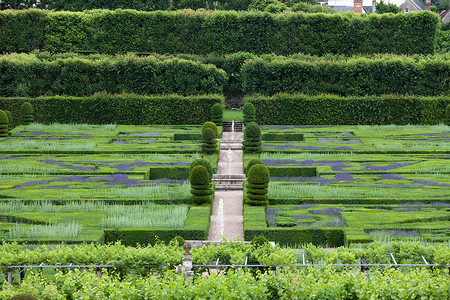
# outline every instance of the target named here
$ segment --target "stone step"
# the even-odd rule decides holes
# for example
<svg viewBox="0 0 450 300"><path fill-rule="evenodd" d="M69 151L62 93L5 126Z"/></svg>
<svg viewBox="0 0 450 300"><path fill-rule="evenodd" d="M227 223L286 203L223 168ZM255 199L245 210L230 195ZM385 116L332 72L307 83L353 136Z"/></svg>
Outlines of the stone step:
<svg viewBox="0 0 450 300"><path fill-rule="evenodd" d="M215 190L218 191L238 190L243 190L243 185L241 184L216 184L215 186Z"/></svg>
<svg viewBox="0 0 450 300"><path fill-rule="evenodd" d="M234 130L234 132L243 132L243 125L244 125L242 121L226 121L222 123L222 127L224 132L233 132L233 128Z"/></svg>
<svg viewBox="0 0 450 300"><path fill-rule="evenodd" d="M213 180L215 179L219 180L220 179L233 179L246 180L246 178L245 174L213 174Z"/></svg>
<svg viewBox="0 0 450 300"><path fill-rule="evenodd" d="M240 144L236 144L232 143L234 144L221 144L220 147L221 150L229 150L227 149L236 150L242 150L242 144L238 143Z"/></svg>

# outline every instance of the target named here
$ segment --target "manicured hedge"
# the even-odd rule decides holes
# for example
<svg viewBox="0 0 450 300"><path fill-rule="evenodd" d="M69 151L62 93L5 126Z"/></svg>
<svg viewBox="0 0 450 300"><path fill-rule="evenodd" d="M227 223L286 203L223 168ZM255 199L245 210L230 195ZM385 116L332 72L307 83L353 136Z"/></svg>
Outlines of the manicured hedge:
<svg viewBox="0 0 450 300"><path fill-rule="evenodd" d="M285 167L271 166L267 166L270 172L270 176L273 177L316 177L317 175L317 168L315 167L297 167L293 166Z"/></svg>
<svg viewBox="0 0 450 300"><path fill-rule="evenodd" d="M34 121L45 124L52 123L58 123L121 124L133 124L137 125L152 124L201 124L209 119L210 110L213 104L223 102L223 96L217 95L192 96L186 97L178 95L150 96L140 96L128 94L113 95L105 94L101 94L90 97L66 97L60 96L32 98L0 98L0 109L10 110L13 116L19 116L21 103L30 102L34 108ZM20 118L14 117L17 126Z"/></svg>
<svg viewBox="0 0 450 300"><path fill-rule="evenodd" d="M304 137L302 133L294 133L282 132L278 132L274 133L270 132L271 133L263 133L262 136L262 141L303 141Z"/></svg>
<svg viewBox="0 0 450 300"><path fill-rule="evenodd" d="M423 95L427 96L436 95L450 95L450 60L448 55L435 56L427 58L386 55L369 58L359 57L338 60L323 58L307 60L302 57L298 59L294 57L280 57L270 60L261 58L249 60L242 66L241 73L244 92L248 94L256 93L266 95L273 95L277 93L294 93L317 94L325 93L338 94L343 96L354 95L381 95L386 94ZM257 107L257 113L262 113Z"/></svg>
<svg viewBox="0 0 450 300"><path fill-rule="evenodd" d="M160 59L152 56L138 57L133 55L115 56L100 56L90 59L75 57L61 58L54 60L41 60L34 54L15 54L11 55L0 56L0 96L10 97L15 96L65 95L80 96L92 95L97 92L121 93L125 92L144 95L177 93L183 95L190 95L222 93L223 87L227 80L226 73L214 66L193 61L174 58Z"/></svg>
<svg viewBox="0 0 450 300"><path fill-rule="evenodd" d="M244 100L254 104L257 112L257 123L264 124L297 125L301 124L340 125L374 125L395 124L399 125L414 124L436 124L443 123L445 118L445 108L450 102L450 98L446 96L430 97L408 96L398 96L390 95L378 97L374 96L350 97L342 97L334 95L325 95L311 96L300 94L278 94L271 97L263 96L247 96Z"/></svg>
<svg viewBox="0 0 450 300"><path fill-rule="evenodd" d="M265 207L252 207L246 206L244 209L244 240L251 240L256 236L261 235L265 236L268 240L277 242L281 245L297 245L309 243L316 245L326 245L332 247L344 246L346 237L343 230L334 228L323 228L319 229L311 228L300 228L296 227L284 228L271 228L267 227L265 212Z"/></svg>
<svg viewBox="0 0 450 300"><path fill-rule="evenodd" d="M369 14L309 14L289 12L277 14L253 11L238 12L234 11L166 11L144 12L129 10L97 10L81 12L54 12L30 10L17 12L0 12L0 30L3 34L0 43L0 51L29 51L33 49L45 50L53 52L78 51L88 51L104 53L140 52L208 54L213 52L221 54L245 51L257 54L272 53L285 55L295 53L304 53L321 55L331 53L350 55L360 53L433 54L435 49L436 34L439 17L434 13L428 12L401 14Z"/></svg>
<svg viewBox="0 0 450 300"><path fill-rule="evenodd" d="M151 244L153 245L159 241L168 242L176 236L180 236L187 240L207 240L209 231L210 207L191 207L188 214L184 227L180 229L132 229L110 229L104 230L105 236L105 243L120 241L126 246L136 246L137 244L144 245Z"/></svg>

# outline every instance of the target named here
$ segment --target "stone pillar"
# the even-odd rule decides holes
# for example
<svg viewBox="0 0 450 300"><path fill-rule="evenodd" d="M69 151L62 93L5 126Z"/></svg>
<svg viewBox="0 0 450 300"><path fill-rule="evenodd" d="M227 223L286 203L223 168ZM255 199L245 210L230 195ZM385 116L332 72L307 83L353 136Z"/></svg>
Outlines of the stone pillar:
<svg viewBox="0 0 450 300"><path fill-rule="evenodd" d="M363 1L361 0L354 0L354 13L362 13L363 11Z"/></svg>
<svg viewBox="0 0 450 300"><path fill-rule="evenodd" d="M191 245L189 242L185 242L183 249L185 250L184 257L182 262L185 275L188 279L193 277L194 276L194 272L192 270L192 260L190 250L191 249Z"/></svg>

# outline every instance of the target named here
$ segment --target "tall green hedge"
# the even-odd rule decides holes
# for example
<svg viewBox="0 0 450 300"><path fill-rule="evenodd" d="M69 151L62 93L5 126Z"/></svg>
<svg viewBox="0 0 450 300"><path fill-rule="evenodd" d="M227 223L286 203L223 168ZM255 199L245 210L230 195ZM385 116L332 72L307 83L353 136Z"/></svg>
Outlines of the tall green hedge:
<svg viewBox="0 0 450 300"><path fill-rule="evenodd" d="M53 52L70 51L91 51L104 53L141 52L206 54L212 52L221 54L245 51L257 54L268 53L282 54L305 53L321 55L331 53L350 55L361 53L434 54L436 39L436 32L439 18L436 14L428 12L401 14L369 14L308 14L291 12L272 14L266 12L246 11L163 11L146 12L130 10L97 10L81 12L54 12L30 10L17 12L0 12L0 31L2 35L0 42L0 51L29 51L34 48Z"/></svg>
<svg viewBox="0 0 450 300"><path fill-rule="evenodd" d="M115 56L101 56L95 59L89 59L73 57L50 60L39 59L35 54L14 54L12 55L0 56L0 96L18 96L63 95L84 96L99 92L119 93L126 92L144 95L177 93L183 95L190 95L222 93L223 87L227 80L225 72L212 65L204 64L198 62L180 59L160 59L152 56L138 57L133 55Z"/></svg>
<svg viewBox="0 0 450 300"><path fill-rule="evenodd" d="M217 95L191 96L185 97L178 95L150 96L141 96L126 94L114 95L102 94L90 97L66 97L62 96L31 98L0 98L0 109L9 110L15 116L20 116L20 108L23 102L30 102L34 108L34 121L41 123L60 123L121 124L134 124L138 125L155 124L201 124L209 119L211 107L216 103L223 103L223 96ZM20 118L14 117L15 124L19 126Z"/></svg>
<svg viewBox="0 0 450 300"><path fill-rule="evenodd" d="M254 95L246 97L245 101L253 103L257 112L256 118L259 124L274 124L295 125L299 124L342 125L374 125L395 124L399 125L414 124L435 124L444 123L446 106L450 103L450 98L445 96L435 97L403 96L388 95L379 97L372 96L356 97L342 97L334 95L324 95L312 96L300 94L278 94L271 97Z"/></svg>
<svg viewBox="0 0 450 300"><path fill-rule="evenodd" d="M290 58L276 58L270 61L262 58L250 60L242 66L241 73L244 92L271 95L282 92L289 93L299 93L312 94L329 93L343 95L373 95L392 94L437 95L443 94L450 95L450 60L448 55L429 57L410 57L385 55L370 58L358 57L337 60L324 58L311 60Z"/></svg>

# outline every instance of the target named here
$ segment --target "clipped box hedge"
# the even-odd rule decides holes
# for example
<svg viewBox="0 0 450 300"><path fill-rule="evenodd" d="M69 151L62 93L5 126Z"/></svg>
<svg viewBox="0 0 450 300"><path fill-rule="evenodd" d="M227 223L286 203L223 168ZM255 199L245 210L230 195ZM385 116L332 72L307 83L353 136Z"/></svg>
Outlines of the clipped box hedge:
<svg viewBox="0 0 450 300"><path fill-rule="evenodd" d="M317 245L326 245L330 247L337 247L345 245L346 237L345 233L342 229L330 228L323 228L319 229L313 228L300 228L296 227L282 228L271 228L267 227L265 211L265 207L252 207L246 206L244 209L244 240L251 240L255 237L261 235L265 236L269 241L273 241L282 245L290 245L288 246L310 243Z"/></svg>
<svg viewBox="0 0 450 300"><path fill-rule="evenodd" d="M210 219L210 207L191 207L188 213L187 219L183 228L177 229L161 229L157 228L147 229L104 229L105 243L112 243L120 240L124 246L136 246L137 244L144 245L151 244L153 245L159 241L165 242L167 243L177 235L182 237L187 240L207 240L209 231Z"/></svg>
<svg viewBox="0 0 450 300"><path fill-rule="evenodd" d="M81 12L53 12L41 10L0 12L0 51L13 52L28 51L35 49L53 52L88 51L113 54L127 52L150 53L181 53L200 54L217 53L221 54L245 51L257 54L270 53L285 55L296 53L320 55L331 53L350 55L361 53L433 54L435 49L437 27L439 20L438 14L427 12L400 14L328 14L318 13L310 14L289 12L276 14L254 11L194 11L190 10L145 12L130 10L96 10Z"/></svg>
<svg viewBox="0 0 450 300"><path fill-rule="evenodd" d="M221 95L190 96L186 97L178 95L148 96L141 96L129 94L112 95L106 94L101 94L89 97L81 97L59 96L32 98L24 97L0 98L0 109L11 111L17 126L20 121L20 105L25 102L30 102L34 108L34 121L45 124L56 123L121 124L148 125L153 124L201 124L209 120L211 107L216 103L223 103L224 99Z"/></svg>
<svg viewBox="0 0 450 300"><path fill-rule="evenodd" d="M301 93L313 95L326 93L344 96L356 95L360 96L394 94L431 96L438 95L450 95L450 60L448 55L438 55L431 57L412 57L389 55L384 56L343 58L339 59L318 58L310 59L290 57L278 57L271 60L260 58L250 60L243 64L241 71L244 92L248 94L259 94L271 96L277 93L289 93L296 94Z"/></svg>
<svg viewBox="0 0 450 300"><path fill-rule="evenodd" d="M263 133L262 136L262 141L303 141L304 137L302 133L292 133L282 132L278 132L276 133Z"/></svg>
<svg viewBox="0 0 450 300"><path fill-rule="evenodd" d="M317 167L302 167L288 166L284 167L274 166L267 166L269 170L271 178L272 177L314 177L318 176Z"/></svg>
<svg viewBox="0 0 450 300"><path fill-rule="evenodd" d="M24 96L36 97L43 95L55 95L88 96L98 92L119 93L130 93L142 95L176 94L185 95L216 94L222 93L224 84L228 81L226 73L212 65L194 61L175 58L169 58L163 59L152 56L139 57L134 55L113 56L73 57L69 54L67 58L61 57L54 60L50 59L43 59L34 54L13 54L0 56L0 95L5 97Z"/></svg>
<svg viewBox="0 0 450 300"><path fill-rule="evenodd" d="M256 109L256 117L258 124L285 125L298 125L302 124L317 125L378 125L395 124L399 125L414 124L438 124L444 122L446 106L450 104L450 98L446 96L429 97L388 95L379 97L374 96L344 97L333 95L324 95L312 96L301 94L277 94L271 97L258 95L245 97L245 101L252 103Z"/></svg>

